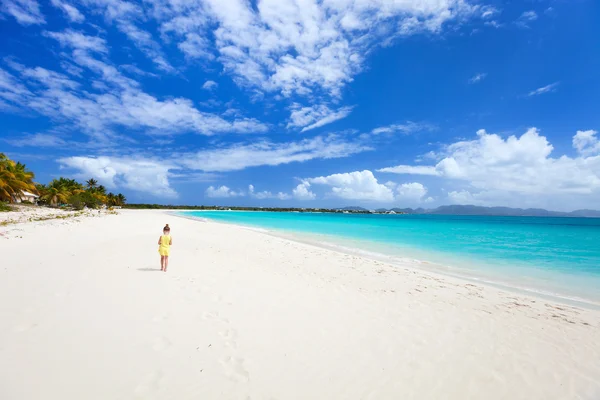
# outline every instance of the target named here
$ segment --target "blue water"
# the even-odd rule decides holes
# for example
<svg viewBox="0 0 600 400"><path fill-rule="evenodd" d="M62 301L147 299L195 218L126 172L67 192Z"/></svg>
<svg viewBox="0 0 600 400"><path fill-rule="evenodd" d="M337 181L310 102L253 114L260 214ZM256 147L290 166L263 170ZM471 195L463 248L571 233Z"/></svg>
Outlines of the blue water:
<svg viewBox="0 0 600 400"><path fill-rule="evenodd" d="M432 263L443 272L563 297L581 299L600 304L600 219L582 218L508 217L425 215L334 214L326 213L215 211L195 211L182 214L218 221L253 226L314 239L315 242L324 242L401 258L413 258Z"/></svg>

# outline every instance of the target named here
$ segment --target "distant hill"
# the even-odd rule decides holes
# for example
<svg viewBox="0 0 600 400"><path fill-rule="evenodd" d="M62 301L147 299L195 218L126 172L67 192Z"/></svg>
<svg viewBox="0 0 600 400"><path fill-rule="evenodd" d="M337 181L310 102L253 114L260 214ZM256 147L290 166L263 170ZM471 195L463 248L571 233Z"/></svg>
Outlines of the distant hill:
<svg viewBox="0 0 600 400"><path fill-rule="evenodd" d="M354 206L348 206L350 207L338 208L334 210L349 211L360 211L365 212L370 211L367 209L362 207Z"/></svg>
<svg viewBox="0 0 600 400"><path fill-rule="evenodd" d="M527 209L504 207L487 207L471 205L449 205L438 207L434 209L427 209L419 208L415 209L409 208L399 208L385 209L381 208L376 210L378 212L385 212L394 211L395 213L418 214L453 215L470 215L493 216L526 216L549 217L587 217L600 218L600 211L587 209L568 212L549 211L544 209L532 208ZM366 209L359 207L346 207L339 210L358 211L366 211Z"/></svg>
<svg viewBox="0 0 600 400"><path fill-rule="evenodd" d="M600 218L600 211L594 210L583 209L581 210L576 210L572 212L569 213L570 216L577 217L589 217Z"/></svg>

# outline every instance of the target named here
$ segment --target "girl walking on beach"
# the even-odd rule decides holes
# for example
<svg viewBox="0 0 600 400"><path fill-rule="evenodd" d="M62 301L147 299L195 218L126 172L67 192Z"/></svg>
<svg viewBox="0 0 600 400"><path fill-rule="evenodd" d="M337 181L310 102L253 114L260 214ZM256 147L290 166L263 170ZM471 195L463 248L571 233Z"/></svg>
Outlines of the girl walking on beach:
<svg viewBox="0 0 600 400"><path fill-rule="evenodd" d="M168 263L168 259L170 251L170 247L172 244L172 238L170 235L170 228L167 223L163 229L163 235L159 237L158 243L159 247L158 251L161 257L161 271L167 272Z"/></svg>

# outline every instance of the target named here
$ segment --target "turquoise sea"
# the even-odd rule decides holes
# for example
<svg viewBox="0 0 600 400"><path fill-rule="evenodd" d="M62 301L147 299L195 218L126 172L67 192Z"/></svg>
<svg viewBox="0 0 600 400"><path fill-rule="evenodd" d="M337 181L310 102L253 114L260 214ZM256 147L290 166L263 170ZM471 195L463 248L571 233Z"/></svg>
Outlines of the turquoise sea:
<svg viewBox="0 0 600 400"><path fill-rule="evenodd" d="M274 233L322 245L328 245L374 256L385 257L387 261L402 263L410 262L417 267L486 282L494 285L577 301L600 306L600 219L582 218L459 216L451 215L403 215L225 211L196 211L179 213L187 216L266 229Z"/></svg>

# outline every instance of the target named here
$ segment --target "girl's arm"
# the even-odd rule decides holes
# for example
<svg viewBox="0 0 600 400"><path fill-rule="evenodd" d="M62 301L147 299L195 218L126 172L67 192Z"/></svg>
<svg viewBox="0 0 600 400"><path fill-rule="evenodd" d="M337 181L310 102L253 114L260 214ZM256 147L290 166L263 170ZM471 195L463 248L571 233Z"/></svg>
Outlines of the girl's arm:
<svg viewBox="0 0 600 400"><path fill-rule="evenodd" d="M159 237L158 244L159 245L161 245L161 241L162 237Z"/></svg>
<svg viewBox="0 0 600 400"><path fill-rule="evenodd" d="M172 245L172 238L171 236L169 245Z"/></svg>

